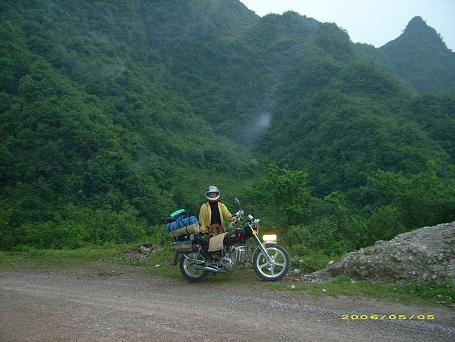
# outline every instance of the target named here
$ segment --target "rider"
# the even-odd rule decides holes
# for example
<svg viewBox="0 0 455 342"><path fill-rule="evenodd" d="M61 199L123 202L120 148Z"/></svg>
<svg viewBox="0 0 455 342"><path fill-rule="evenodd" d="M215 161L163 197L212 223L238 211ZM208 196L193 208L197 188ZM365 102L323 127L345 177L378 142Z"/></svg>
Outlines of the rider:
<svg viewBox="0 0 455 342"><path fill-rule="evenodd" d="M205 195L208 201L203 204L200 209L199 216L199 221L201 233L208 234L212 236L219 234L224 232L225 226L225 220L230 220L233 218L231 213L227 209L226 205L218 201L220 194L219 189L215 186L210 186L205 190Z"/></svg>

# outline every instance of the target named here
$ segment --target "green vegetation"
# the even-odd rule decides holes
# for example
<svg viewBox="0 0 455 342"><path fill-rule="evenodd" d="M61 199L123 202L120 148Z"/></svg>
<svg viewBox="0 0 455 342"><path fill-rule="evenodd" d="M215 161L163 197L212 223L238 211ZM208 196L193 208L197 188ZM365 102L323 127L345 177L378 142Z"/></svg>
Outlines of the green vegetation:
<svg viewBox="0 0 455 342"><path fill-rule="evenodd" d="M303 255L326 262L328 255L333 259L348 251L371 245L378 240L389 240L398 234L417 228L455 219L455 180L437 178L434 165L430 164L425 172L407 176L402 173L379 171L369 176L366 184L347 193L337 192L321 197L313 195L308 180L308 174L271 165L250 189L246 191L244 198L256 216L263 218L262 227L266 230L278 231L293 256ZM310 263L307 270L313 270L314 263Z"/></svg>
<svg viewBox="0 0 455 342"><path fill-rule="evenodd" d="M313 270L344 253L422 226L455 220L455 98L452 85L446 82L417 89L447 91L443 94L419 94L402 81L417 84L410 79L431 61L409 62L406 76L382 64L375 53L386 54L385 49L361 51L336 24L324 23L291 12L259 18L237 1L186 1L60 2L40 0L32 2L2 1L0 11L0 250L30 250L33 256L40 249L66 249L132 243L149 239L161 229L168 214L181 206L196 213L204 199L201 192L210 184L218 184L231 211L233 197L239 197L247 210L262 219L264 230L275 230L296 259L306 255L304 268ZM437 66L449 76L454 58L437 36L413 19L405 35L386 48L389 58L401 59L401 49L407 52L419 36L446 59ZM417 59L424 52L413 52Z"/></svg>

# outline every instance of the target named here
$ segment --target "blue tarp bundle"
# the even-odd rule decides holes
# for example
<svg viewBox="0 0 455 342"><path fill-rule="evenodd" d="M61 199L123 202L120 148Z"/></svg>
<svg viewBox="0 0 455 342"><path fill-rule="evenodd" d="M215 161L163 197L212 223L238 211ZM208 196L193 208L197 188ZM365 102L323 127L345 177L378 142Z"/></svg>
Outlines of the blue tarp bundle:
<svg viewBox="0 0 455 342"><path fill-rule="evenodd" d="M197 224L198 222L198 218L197 220L196 216L185 213L179 216L172 222L166 224L167 231L170 233L174 230L182 228L193 224Z"/></svg>

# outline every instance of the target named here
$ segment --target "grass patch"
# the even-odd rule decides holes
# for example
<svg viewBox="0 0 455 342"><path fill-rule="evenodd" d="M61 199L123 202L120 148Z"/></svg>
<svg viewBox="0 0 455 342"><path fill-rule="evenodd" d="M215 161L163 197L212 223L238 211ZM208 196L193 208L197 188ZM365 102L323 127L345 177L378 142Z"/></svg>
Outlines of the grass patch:
<svg viewBox="0 0 455 342"><path fill-rule="evenodd" d="M449 282L442 284L430 284L426 285L420 284L409 284L389 283L365 281L354 281L346 276L341 276L321 284L310 284L300 283L296 281L291 284L282 282L276 283L265 283L258 285L252 285L255 287L268 288L274 290L291 290L291 286L295 286L291 291L304 292L316 296L328 295L333 297L342 296L347 296L351 297L362 296L395 301L412 304L418 304L429 303L434 304L449 305L455 303L455 287Z"/></svg>
<svg viewBox="0 0 455 342"><path fill-rule="evenodd" d="M45 249L25 248L21 251L5 252L0 250L0 267L31 266L73 266L77 265L84 266L99 262L111 262L114 257L122 253L132 247L131 243L123 245L110 245L91 247L87 247L76 249L63 249L59 250Z"/></svg>
<svg viewBox="0 0 455 342"><path fill-rule="evenodd" d="M337 255L329 256L320 251L315 251L311 250L306 252L303 256L296 255L291 258L293 268L297 268L301 270L305 274L311 273L321 269L325 268L330 261L337 261L342 257ZM292 250L289 247L288 250Z"/></svg>

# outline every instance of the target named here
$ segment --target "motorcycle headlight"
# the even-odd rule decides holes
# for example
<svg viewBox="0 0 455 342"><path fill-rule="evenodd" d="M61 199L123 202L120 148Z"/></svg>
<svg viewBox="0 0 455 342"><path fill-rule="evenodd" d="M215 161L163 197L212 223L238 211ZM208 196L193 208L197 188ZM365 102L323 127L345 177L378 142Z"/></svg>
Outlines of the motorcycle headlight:
<svg viewBox="0 0 455 342"><path fill-rule="evenodd" d="M276 243L277 241L277 235L275 234L266 234L268 235L263 235L263 239L264 243Z"/></svg>

